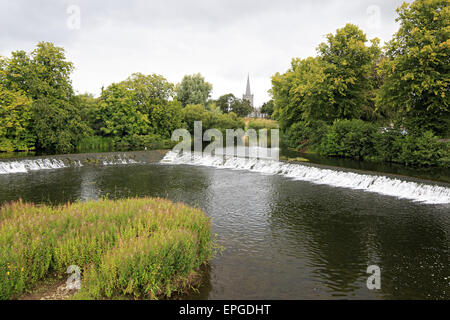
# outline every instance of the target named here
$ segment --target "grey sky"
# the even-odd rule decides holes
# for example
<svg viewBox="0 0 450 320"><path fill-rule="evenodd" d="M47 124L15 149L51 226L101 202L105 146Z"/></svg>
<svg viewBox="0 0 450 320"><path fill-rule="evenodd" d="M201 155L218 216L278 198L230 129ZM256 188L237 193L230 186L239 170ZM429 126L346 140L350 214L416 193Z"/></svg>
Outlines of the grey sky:
<svg viewBox="0 0 450 320"><path fill-rule="evenodd" d="M182 1L169 0L159 1L137 0L120 1L54 0L0 0L0 54L8 56L11 51L22 49L29 51L40 41L50 41L65 48L69 59L74 62L76 69L72 77L75 90L79 92L90 92L98 95L101 87L124 79L134 72L163 74L170 82L178 83L184 75L200 72L213 86L213 98L229 92L241 97L245 89L247 72L250 76L256 106L269 99L268 92L271 85L270 77L277 72L284 72L289 66L292 58L314 55L316 46L324 40L324 36L349 22L357 24L367 33L369 38L377 37L386 42L397 29L395 8L402 4L401 0L296 0L260 1L232 0L224 1L204 0ZM68 8L74 5L80 9L80 28L72 28L77 26L74 12L68 13Z"/></svg>

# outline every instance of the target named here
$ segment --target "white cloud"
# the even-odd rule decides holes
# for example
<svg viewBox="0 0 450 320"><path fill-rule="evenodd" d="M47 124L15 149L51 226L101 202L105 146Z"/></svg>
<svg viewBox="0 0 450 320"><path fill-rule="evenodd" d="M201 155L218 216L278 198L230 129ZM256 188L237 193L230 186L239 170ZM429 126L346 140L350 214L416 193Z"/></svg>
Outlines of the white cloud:
<svg viewBox="0 0 450 320"><path fill-rule="evenodd" d="M184 75L200 72L214 87L213 98L231 92L240 97L244 91L247 73L250 73L256 104L260 105L270 98L267 93L271 86L270 77L277 72L284 72L289 66L292 58L313 55L318 44L324 40L324 35L332 32L350 22L358 24L371 37L377 36L386 42L397 29L394 10L402 1L362 1L354 0L298 1L294 0L276 1L213 1L209 0L181 1L168 0L164 1L89 1L83 0L49 1L0 0L0 29L8 32L0 34L0 54L7 55L11 51L20 49L31 50L38 41L52 41L66 49L68 58L75 63L76 69L73 75L73 84L77 91L99 94L102 87L124 79L134 72L161 74L174 83L179 82ZM67 26L67 7L77 4L81 10L81 20L80 29L70 30ZM379 8L380 24L373 23L373 7Z"/></svg>

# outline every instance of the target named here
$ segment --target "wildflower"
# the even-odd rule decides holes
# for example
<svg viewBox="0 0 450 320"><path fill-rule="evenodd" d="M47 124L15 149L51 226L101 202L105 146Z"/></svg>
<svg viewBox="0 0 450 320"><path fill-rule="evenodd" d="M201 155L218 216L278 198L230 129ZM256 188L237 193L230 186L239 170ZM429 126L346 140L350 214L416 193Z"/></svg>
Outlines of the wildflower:
<svg viewBox="0 0 450 320"><path fill-rule="evenodd" d="M10 274L9 270L6 274L8 277Z"/></svg>

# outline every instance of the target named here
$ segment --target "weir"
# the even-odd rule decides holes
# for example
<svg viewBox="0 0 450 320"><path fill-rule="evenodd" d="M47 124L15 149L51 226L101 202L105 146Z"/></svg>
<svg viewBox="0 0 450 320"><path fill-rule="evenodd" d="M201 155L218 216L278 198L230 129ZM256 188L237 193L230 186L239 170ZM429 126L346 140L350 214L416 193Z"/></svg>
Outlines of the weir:
<svg viewBox="0 0 450 320"><path fill-rule="evenodd" d="M170 164L184 164L198 166L205 166L236 170L245 170L253 172L277 175L281 175L296 180L306 181L317 184L323 184L335 187L340 187L370 192L407 199L428 204L446 204L450 203L450 188L442 186L404 180L381 175L375 175L329 169L264 159L250 158L245 158L226 156L214 156L191 153L182 154L171 151L161 160L161 163Z"/></svg>
<svg viewBox="0 0 450 320"><path fill-rule="evenodd" d="M95 157L83 159L84 160L70 158L70 156L63 159L52 158L15 160L0 161L0 174L26 173L32 171L58 169L72 167L81 167L87 164L94 165L109 165L132 164L138 163L138 161L130 158L125 154L121 155L107 156L100 158L95 158Z"/></svg>

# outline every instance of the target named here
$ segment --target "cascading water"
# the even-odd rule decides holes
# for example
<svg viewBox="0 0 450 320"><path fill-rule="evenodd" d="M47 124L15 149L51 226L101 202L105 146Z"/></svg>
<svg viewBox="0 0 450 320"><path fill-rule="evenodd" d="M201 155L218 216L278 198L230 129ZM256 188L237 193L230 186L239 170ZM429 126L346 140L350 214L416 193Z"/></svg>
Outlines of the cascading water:
<svg viewBox="0 0 450 320"><path fill-rule="evenodd" d="M64 168L70 166L63 161L55 159L37 159L35 160L26 160L8 161L0 162L0 174L22 173L26 173L32 171L54 169ZM81 166L81 163L74 162L73 166Z"/></svg>
<svg viewBox="0 0 450 320"><path fill-rule="evenodd" d="M161 161L161 163L168 164L182 164L239 170L245 170L267 174L279 174L292 179L306 181L317 184L324 184L336 187L355 189L408 199L429 204L445 204L450 203L450 188L441 186L402 180L385 176L363 174L359 173L314 167L271 160L251 158L244 158L228 156L212 156L190 153L181 154L170 150Z"/></svg>
<svg viewBox="0 0 450 320"><path fill-rule="evenodd" d="M57 169L71 167L82 167L83 165L80 160L58 159L51 159L48 158L44 159L30 159L22 160L0 161L0 174L4 174L25 173L32 171L44 170ZM108 165L112 165L135 164L140 162L128 158L125 154L122 156L115 156L107 157L100 159L94 159L93 164Z"/></svg>

